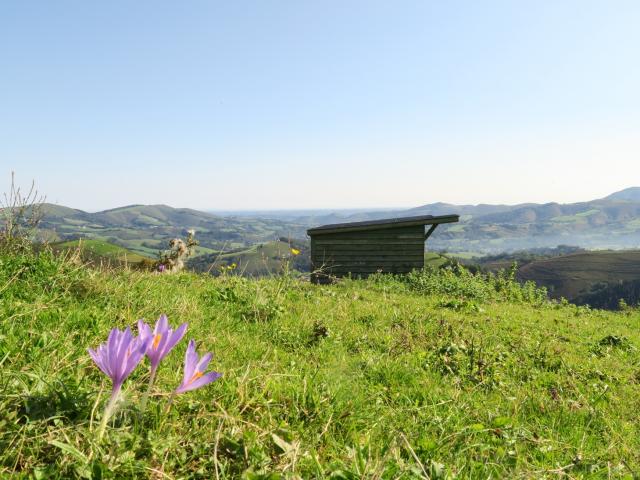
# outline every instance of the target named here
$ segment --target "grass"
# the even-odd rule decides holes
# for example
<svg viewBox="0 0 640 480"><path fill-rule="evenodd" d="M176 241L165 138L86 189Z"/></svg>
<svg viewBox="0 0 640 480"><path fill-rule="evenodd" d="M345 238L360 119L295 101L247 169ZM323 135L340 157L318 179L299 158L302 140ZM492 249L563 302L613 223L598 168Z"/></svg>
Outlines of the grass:
<svg viewBox="0 0 640 480"><path fill-rule="evenodd" d="M268 274L271 273L281 271L282 263L282 258L290 256L290 247L287 242L277 241L274 241L252 246L240 252L230 253L224 253L215 256L222 263L230 263L235 262L242 268L246 268L247 274L258 273Z"/></svg>
<svg viewBox="0 0 640 480"><path fill-rule="evenodd" d="M640 391L640 315L636 309L617 314L546 301L533 286L520 287L504 276L484 279L460 269L431 270L400 277L375 276L367 280L346 280L332 286L315 286L290 276L257 280L189 274L162 275L124 270L99 271L65 262L46 252L37 255L0 255L0 475L21 478L231 478L260 479L291 478L634 478L640 470L640 427L637 414ZM173 325L189 321L188 338L198 339L198 350L215 352L212 368L223 373L222 379L202 389L177 397L167 414L167 394L180 383L184 340L161 366L148 411L142 415L136 406L144 390L148 366L139 367L125 384L125 400L99 444L95 431L110 387L85 350L105 340L110 328L130 326L140 317L153 320L164 311Z"/></svg>
<svg viewBox="0 0 640 480"><path fill-rule="evenodd" d="M436 252L426 252L425 254L424 265L428 267L438 267L444 264L448 261L447 257Z"/></svg>

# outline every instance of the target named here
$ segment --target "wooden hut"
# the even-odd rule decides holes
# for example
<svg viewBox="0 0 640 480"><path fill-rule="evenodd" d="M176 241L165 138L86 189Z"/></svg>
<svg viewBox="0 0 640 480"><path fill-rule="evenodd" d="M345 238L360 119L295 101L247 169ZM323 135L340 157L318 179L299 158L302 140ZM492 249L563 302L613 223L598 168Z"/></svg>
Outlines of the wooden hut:
<svg viewBox="0 0 640 480"><path fill-rule="evenodd" d="M459 215L433 216L428 215L400 218L327 225L307 230L311 240L311 256L312 282L325 283L332 277L340 277L348 275L365 277L374 272L392 273L407 273L415 269L424 268L425 242L439 224L457 222Z"/></svg>

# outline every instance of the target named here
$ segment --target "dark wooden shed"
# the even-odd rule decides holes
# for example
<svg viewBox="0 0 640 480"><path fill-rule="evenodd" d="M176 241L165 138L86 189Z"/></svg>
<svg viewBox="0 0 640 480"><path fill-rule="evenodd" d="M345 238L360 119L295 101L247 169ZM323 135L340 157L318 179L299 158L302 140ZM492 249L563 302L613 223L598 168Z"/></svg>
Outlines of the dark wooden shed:
<svg viewBox="0 0 640 480"><path fill-rule="evenodd" d="M332 277L341 277L350 274L355 277L364 277L376 272L393 273L407 273L415 269L424 268L425 242L439 224L458 222L459 215L432 216L428 215L360 222L327 225L307 230L311 240L311 255L312 281L322 283L326 282ZM428 224L431 228L425 229Z"/></svg>

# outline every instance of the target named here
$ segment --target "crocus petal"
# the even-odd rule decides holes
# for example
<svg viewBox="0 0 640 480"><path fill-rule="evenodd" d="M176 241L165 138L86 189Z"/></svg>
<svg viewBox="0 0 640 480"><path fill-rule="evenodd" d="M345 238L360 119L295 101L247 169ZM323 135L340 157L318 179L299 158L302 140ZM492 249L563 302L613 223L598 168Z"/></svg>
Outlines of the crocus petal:
<svg viewBox="0 0 640 480"><path fill-rule="evenodd" d="M144 319L139 319L137 323L138 329L138 333L140 337L145 338L151 336L152 332L150 327L147 323L142 320Z"/></svg>
<svg viewBox="0 0 640 480"><path fill-rule="evenodd" d="M155 326L154 333L154 334L161 333L165 333L169 329L168 318L165 314L162 314L159 318Z"/></svg>
<svg viewBox="0 0 640 480"><path fill-rule="evenodd" d="M139 321L139 329L143 337L150 337L151 339L146 351L146 354L150 361L152 369L157 368L162 359L167 356L180 339L184 336L187 324L181 325L175 333L170 327L167 316L163 314L158 319L152 331L149 326Z"/></svg>
<svg viewBox="0 0 640 480"><path fill-rule="evenodd" d="M107 342L100 345L96 350L88 349L89 354L101 371L111 378L115 392L120 387L124 381L138 364L143 357L149 340L148 338L134 337L129 328L123 331L116 329L111 330Z"/></svg>
<svg viewBox="0 0 640 480"><path fill-rule="evenodd" d="M109 350L111 369L114 381L114 383L122 379L124 371L126 367L125 362L127 349L129 345L127 341L127 332L126 330L120 334L113 350Z"/></svg>
<svg viewBox="0 0 640 480"><path fill-rule="evenodd" d="M212 354L210 353L206 353L200 360L197 364L195 368L196 373L197 372L204 372L212 358Z"/></svg>
<svg viewBox="0 0 640 480"><path fill-rule="evenodd" d="M185 363L184 372L183 383L187 383L191 378L194 374L196 365L198 361L198 356L195 349L195 341L190 339L185 355Z"/></svg>
<svg viewBox="0 0 640 480"><path fill-rule="evenodd" d="M125 373L127 369L128 357L132 354L131 350L133 338L133 336L129 327L127 327L121 336L117 350L116 363L116 368L118 373L118 377L122 379L126 378Z"/></svg>
<svg viewBox="0 0 640 480"><path fill-rule="evenodd" d="M110 332L107 342L106 349L109 352L115 352L116 349L120 331L116 328L113 328Z"/></svg>
<svg viewBox="0 0 640 480"><path fill-rule="evenodd" d="M144 356L150 337L145 339L136 339L136 342L131 345L131 352L126 361L126 365L123 376L123 379L129 376L129 375L136 367L140 362Z"/></svg>
<svg viewBox="0 0 640 480"><path fill-rule="evenodd" d="M177 330L168 335L167 342L164 348L166 353L165 355L169 353L173 348L183 337L185 335L188 324L184 323L179 326Z"/></svg>
<svg viewBox="0 0 640 480"><path fill-rule="evenodd" d="M99 353L89 348L88 351L92 359L100 369L102 372L109 376L109 371L105 368L104 363Z"/></svg>
<svg viewBox="0 0 640 480"><path fill-rule="evenodd" d="M217 372L212 371L205 374L190 383L186 384L183 383L175 392L178 394L183 393L197 389L202 387L216 380L222 376L222 374Z"/></svg>
<svg viewBox="0 0 640 480"><path fill-rule="evenodd" d="M196 389L206 385L214 381L222 375L217 372L204 372L212 357L212 353L207 353L200 359L195 349L195 344L194 340L190 340L185 355L185 360L183 381L174 393L182 393Z"/></svg>

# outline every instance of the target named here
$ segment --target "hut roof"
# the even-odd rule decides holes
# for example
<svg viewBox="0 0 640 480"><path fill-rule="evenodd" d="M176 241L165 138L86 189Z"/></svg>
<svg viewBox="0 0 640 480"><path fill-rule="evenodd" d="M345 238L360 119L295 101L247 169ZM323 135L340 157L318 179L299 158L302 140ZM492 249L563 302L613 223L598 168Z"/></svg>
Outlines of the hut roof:
<svg viewBox="0 0 640 480"><path fill-rule="evenodd" d="M372 230L389 229L414 226L423 225L429 225L458 222L460 215L443 215L439 216L425 215L420 216L404 217L368 221L345 223L325 225L307 230L307 234L311 236L325 234Z"/></svg>

